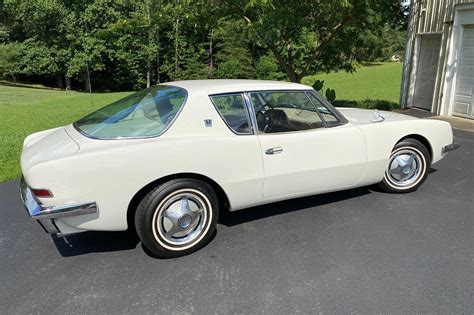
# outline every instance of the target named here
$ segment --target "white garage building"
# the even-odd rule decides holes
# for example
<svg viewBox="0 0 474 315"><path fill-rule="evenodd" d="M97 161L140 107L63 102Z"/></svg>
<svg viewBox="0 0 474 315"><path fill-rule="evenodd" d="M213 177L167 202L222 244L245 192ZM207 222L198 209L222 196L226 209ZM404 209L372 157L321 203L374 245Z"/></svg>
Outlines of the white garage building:
<svg viewBox="0 0 474 315"><path fill-rule="evenodd" d="M411 0L410 9L410 20L408 30L408 37L404 63L400 102L402 108L414 107L428 110L437 115L452 115L474 119L474 0Z"/></svg>

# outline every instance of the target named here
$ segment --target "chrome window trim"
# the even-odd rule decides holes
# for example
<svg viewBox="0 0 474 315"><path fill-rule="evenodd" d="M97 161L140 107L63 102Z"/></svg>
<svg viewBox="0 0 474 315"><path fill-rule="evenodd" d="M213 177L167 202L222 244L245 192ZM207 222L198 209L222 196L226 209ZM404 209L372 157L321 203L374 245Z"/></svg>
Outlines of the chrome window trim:
<svg viewBox="0 0 474 315"><path fill-rule="evenodd" d="M244 95L244 99L247 109L247 110L249 113L252 126L253 134L257 135L258 134L259 134L258 126L256 118L256 114L250 98L249 92L244 92L243 95Z"/></svg>
<svg viewBox="0 0 474 315"><path fill-rule="evenodd" d="M306 133L312 133L326 130L328 128L322 127L318 128L310 129L296 131L274 132L276 133L264 133L262 132L258 134L259 136L270 137L281 135L297 134Z"/></svg>
<svg viewBox="0 0 474 315"><path fill-rule="evenodd" d="M255 130L252 121L247 102L245 98L244 92L233 92L231 93L225 93L211 94L210 93L209 98L215 109L225 124L234 134L239 135L253 135L255 134ZM240 95L242 98L247 118L247 122L250 128L250 132L248 133L240 133L236 131L229 125L224 117L219 110L215 103L213 99L213 97L222 96L231 96L233 95Z"/></svg>
<svg viewBox="0 0 474 315"><path fill-rule="evenodd" d="M306 97L313 106L317 113L322 123L324 128L329 128L329 127L317 107L308 95L309 92L304 91L304 93ZM316 129L320 129L318 128L313 128Z"/></svg>
<svg viewBox="0 0 474 315"><path fill-rule="evenodd" d="M314 96L325 108L335 116L339 123L331 126L327 125L324 119L320 113L320 115L324 122L326 126L326 128L331 128L347 124L348 122L347 120L337 109L318 93L314 90L310 90L305 92L310 94ZM309 96L307 96L316 108L317 110L317 107L313 102Z"/></svg>
<svg viewBox="0 0 474 315"><path fill-rule="evenodd" d="M185 92L185 96L182 104L176 114L167 126L159 133L155 135L143 136L132 136L128 137L124 136L118 137L102 138L96 137L89 135L80 129L76 124L76 120L72 125L75 129L77 131L82 135L90 139L95 140L130 140L145 139L156 138L164 134L168 130L170 129L173 124L179 116L185 106L186 106L188 98L188 91L181 87L173 85L165 84L160 84L163 86L167 86L177 88ZM111 105L109 104L103 107Z"/></svg>

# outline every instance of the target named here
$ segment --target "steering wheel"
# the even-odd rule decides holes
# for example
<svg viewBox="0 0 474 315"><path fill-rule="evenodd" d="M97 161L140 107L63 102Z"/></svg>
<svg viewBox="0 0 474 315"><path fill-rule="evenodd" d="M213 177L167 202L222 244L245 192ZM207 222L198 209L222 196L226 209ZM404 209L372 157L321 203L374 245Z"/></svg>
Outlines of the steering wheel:
<svg viewBox="0 0 474 315"><path fill-rule="evenodd" d="M263 126L262 130L260 131L266 132L266 133L271 131L272 129L273 124L273 120L271 116L265 113L269 110L273 108L267 104L266 104L260 108L256 113L256 118L258 127L259 126Z"/></svg>

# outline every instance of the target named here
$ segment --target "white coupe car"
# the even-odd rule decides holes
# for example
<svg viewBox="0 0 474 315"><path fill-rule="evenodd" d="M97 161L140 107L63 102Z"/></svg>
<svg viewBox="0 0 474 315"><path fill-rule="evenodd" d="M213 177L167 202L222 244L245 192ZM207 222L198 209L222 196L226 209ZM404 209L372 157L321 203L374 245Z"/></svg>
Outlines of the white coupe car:
<svg viewBox="0 0 474 315"><path fill-rule="evenodd" d="M431 165L439 161L449 151L459 147L453 143L451 124L441 121L415 118L395 113L346 108L336 109L310 87L295 83L243 80L198 80L166 83L142 90L92 113L70 125L33 134L25 138L21 160L22 173L21 196L30 216L39 222L47 232L61 236L86 231L119 231L134 227L143 243L155 256L174 257L190 253L204 246L215 230L219 212L232 211L272 202L379 183L384 191L402 193L415 191L426 180Z"/></svg>

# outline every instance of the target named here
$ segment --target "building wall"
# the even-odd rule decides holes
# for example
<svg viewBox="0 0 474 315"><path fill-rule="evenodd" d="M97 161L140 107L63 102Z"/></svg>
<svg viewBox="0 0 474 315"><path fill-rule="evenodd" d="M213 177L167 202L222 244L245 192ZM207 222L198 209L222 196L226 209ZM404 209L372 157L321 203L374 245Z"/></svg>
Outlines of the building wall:
<svg viewBox="0 0 474 315"><path fill-rule="evenodd" d="M474 3L474 0L426 0L420 1L418 0L416 5L420 6L419 7L419 15L417 21L416 31L418 34L423 33L428 33L443 32L447 28L450 26L443 23L451 21L454 19L454 9L456 4Z"/></svg>
<svg viewBox="0 0 474 315"><path fill-rule="evenodd" d="M411 0L410 9L410 24L408 29L406 50L405 55L400 100L400 104L402 108L412 106L413 95L416 77L413 72L417 59L417 42L422 35L431 34L441 34L441 41L440 56L437 77L434 94L432 112L436 114L446 114L441 112L441 106L443 95L443 83L445 79L447 59L449 54L449 47L452 34L452 25L454 18L454 14L456 5L474 3L474 0Z"/></svg>

